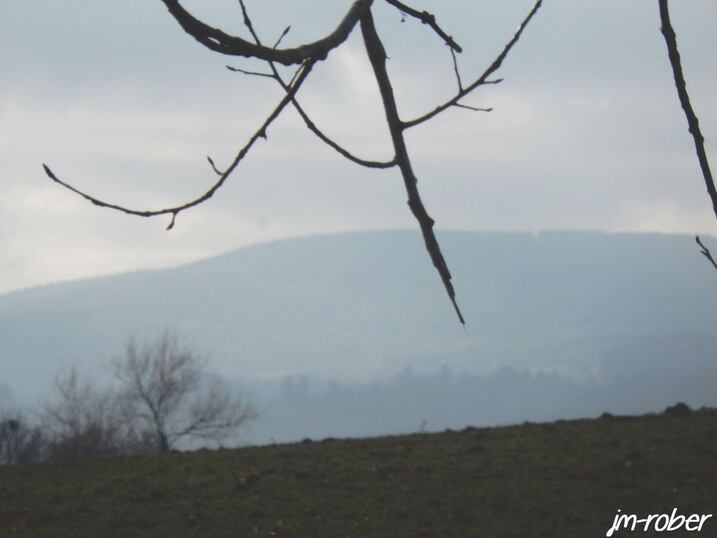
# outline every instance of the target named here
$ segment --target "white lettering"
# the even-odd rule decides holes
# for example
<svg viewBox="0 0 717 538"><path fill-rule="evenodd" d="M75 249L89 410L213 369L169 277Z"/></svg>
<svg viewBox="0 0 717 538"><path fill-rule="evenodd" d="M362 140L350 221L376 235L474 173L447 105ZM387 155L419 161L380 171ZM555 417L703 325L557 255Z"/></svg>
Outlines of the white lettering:
<svg viewBox="0 0 717 538"><path fill-rule="evenodd" d="M637 515L628 515L620 514L621 510L618 509L618 512L615 517L613 524L606 534L607 538L608 537L612 536L615 530L619 530L622 521L626 530L630 521L632 522L630 529L633 532L638 522Z"/></svg>
<svg viewBox="0 0 717 538"><path fill-rule="evenodd" d="M667 531L669 532L680 529L685 522L685 516L681 515L677 516L677 508L674 508L671 514L670 519L669 525Z"/></svg>
<svg viewBox="0 0 717 538"><path fill-rule="evenodd" d="M674 508L670 514L649 514L644 518L639 518L634 514L623 514L620 508L615 515L612 525L606 532L606 537L611 537L617 531L622 529L633 532L639 524L642 531L647 532L651 530L651 524L655 532L670 532L681 529L684 525L686 531L691 532L701 532L703 527L707 520L713 517L713 514L700 515L698 514L692 514L688 516L678 514L677 508Z"/></svg>
<svg viewBox="0 0 717 538"><path fill-rule="evenodd" d="M700 519L699 515L695 514L692 514L692 515L688 517L686 522L685 529L690 532L698 530L696 526L694 527L690 525L699 523Z"/></svg>
<svg viewBox="0 0 717 538"><path fill-rule="evenodd" d="M654 527L655 531L662 532L666 530L668 526L670 521L670 517L666 514L662 514L658 516L657 515L655 520ZM663 521L664 524L660 524L660 521ZM645 530L648 531L647 527Z"/></svg>

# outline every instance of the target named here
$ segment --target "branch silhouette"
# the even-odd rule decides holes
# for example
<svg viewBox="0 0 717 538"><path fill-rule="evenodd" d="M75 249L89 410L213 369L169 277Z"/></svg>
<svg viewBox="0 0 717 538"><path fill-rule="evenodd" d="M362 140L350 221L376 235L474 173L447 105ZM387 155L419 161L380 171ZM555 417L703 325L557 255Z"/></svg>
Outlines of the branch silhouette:
<svg viewBox="0 0 717 538"><path fill-rule="evenodd" d="M659 0L659 7L662 26L661 30L667 47L669 60L671 65L676 88L679 100L686 117L689 131L693 137L695 150L708 194L712 203L713 212L717 218L717 194L705 147L705 141L700 128L698 118L691 104L682 68L680 55L677 44L676 35L671 23L668 4L668 0ZM717 266L710 252L703 244L698 235L695 240L701 248L701 252L717 270Z"/></svg>
<svg viewBox="0 0 717 538"><path fill-rule="evenodd" d="M177 0L161 0L175 19L185 31L201 44L213 51L228 55L269 60L286 65L301 64L311 59L318 60L325 59L330 51L344 43L364 13L371 7L373 0L356 0L352 5L344 18L333 32L320 40L290 49L277 49L258 45L245 40L239 37L227 34L221 30L210 26L197 19L184 9Z"/></svg>
<svg viewBox="0 0 717 538"><path fill-rule="evenodd" d="M434 15L426 11L419 11L409 6L398 0L385 0L390 4L397 8L403 13L415 18L428 25L433 29L435 33L439 35L452 50L459 53L463 51L462 47L455 42L452 36L448 35L437 23Z"/></svg>
<svg viewBox="0 0 717 538"><path fill-rule="evenodd" d="M366 12L361 19L361 28L367 53L370 61L380 90L387 122L396 154L396 159L402 175L408 196L408 204L421 229L426 247L433 263L439 273L446 290L461 323L465 325L465 321L456 300L451 274L443 257L437 240L433 231L434 221L428 214L421 199L417 185L417 179L414 173L407 149L403 132L405 128L400 119L393 90L386 68L387 55L375 27L371 12Z"/></svg>
<svg viewBox="0 0 717 538"><path fill-rule="evenodd" d="M303 108L295 97L291 99L293 106L304 122L307 128L326 144L332 148L347 159L359 165L370 168L386 169L397 165L395 158L390 161L373 161L360 158L356 156L329 137L320 129L316 125ZM254 72L228 66L228 69L252 76L267 77L273 79L287 92L289 91L289 86L284 80L274 62L268 59L267 63L272 73L266 73ZM245 4L244 0L239 0L245 25L251 34L255 42L258 46L262 46L261 40L254 27ZM288 32L290 27L286 28L277 41L278 44Z"/></svg>
<svg viewBox="0 0 717 538"><path fill-rule="evenodd" d="M680 55L678 50L675 32L671 24L667 0L659 0L659 5L662 24L662 33L664 37L680 103L685 113L689 129L694 141L695 149L708 193L712 202L714 212L717 218L717 193L705 148L705 141L700 128L698 118L691 104L682 68Z"/></svg>
<svg viewBox="0 0 717 538"><path fill-rule="evenodd" d="M151 217L163 215L171 215L172 219L167 229L172 229L177 215L185 210L198 205L211 198L222 186L239 164L249 152L259 138L266 138L267 129L280 114L296 93L311 72L315 61L310 59L303 67L300 74L286 94L260 127L238 153L228 168L221 173L210 158L209 161L215 171L221 174L219 179L202 195L188 202L162 209L154 210L139 210L101 200L72 186L59 178L47 164L43 164L44 171L51 179L63 187L81 196L97 206L115 210L131 215L143 217Z"/></svg>
<svg viewBox="0 0 717 538"><path fill-rule="evenodd" d="M707 259L716 270L717 268L717 263L714 259L709 249L704 245L699 236L696 236L695 239L696 243L698 244L700 248L701 254L707 258Z"/></svg>
<svg viewBox="0 0 717 538"><path fill-rule="evenodd" d="M512 49L518 42L530 22L542 5L542 0L536 0L528 14L518 27L512 38L505 46L501 52L484 72L473 82L464 88L462 82L459 82L459 90L455 96L437 107L432 111L412 120L405 122L405 127L410 128L425 122L448 109L454 106L458 106L460 100L479 87L488 84L499 84L503 79L490 80L489 77L500 68L502 64ZM460 77L456 64L456 74L460 81Z"/></svg>
<svg viewBox="0 0 717 538"><path fill-rule="evenodd" d="M260 138L266 138L268 129L290 103L296 111L309 131L348 160L366 168L381 169L396 167L400 170L408 198L408 205L419 225L428 254L439 275L460 322L465 326L465 320L458 304L451 274L442 253L433 229L435 223L426 210L418 189L418 183L409 154L404 133L409 128L428 121L445 110L453 106L474 111L489 111L493 109L465 105L459 101L481 85L500 83L501 79L490 80L490 76L498 70L542 4L542 0L537 0L512 37L492 63L474 82L464 87L455 54L463 50L450 35L437 24L435 16L425 11L420 11L399 0L384 0L391 6L429 26L449 46L459 90L456 95L427 114L407 122L401 120L391 81L386 66L386 52L375 26L372 12L373 0L355 0L333 32L321 39L291 48L278 48L290 29L286 28L271 47L264 45L255 29L243 0L239 1L245 25L252 37L253 42L228 34L201 21L184 9L178 0L161 0L171 15L185 32L207 48L222 54L266 61L270 72L259 71L227 66L230 70L249 76L274 79L284 92L283 97L248 141L238 152L228 168L220 169L211 158L207 157L211 169L218 177L208 190L190 201L161 209L140 210L102 200L61 179L47 164L43 164L46 175L56 183L98 206L141 217L171 215L168 230L174 226L177 215L210 199L220 189ZM393 157L385 161L368 160L358 157L325 134L315 123L297 99L297 93L309 76L317 62L325 59L331 51L344 44L356 25L360 26L364 47L378 87L392 144ZM276 65L300 66L287 83Z"/></svg>

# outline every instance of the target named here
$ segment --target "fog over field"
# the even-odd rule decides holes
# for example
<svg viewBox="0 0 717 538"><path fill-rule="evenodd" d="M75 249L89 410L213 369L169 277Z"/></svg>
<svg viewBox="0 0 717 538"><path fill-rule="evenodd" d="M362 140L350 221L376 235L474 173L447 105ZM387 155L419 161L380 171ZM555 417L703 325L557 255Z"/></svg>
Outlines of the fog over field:
<svg viewBox="0 0 717 538"><path fill-rule="evenodd" d="M166 326L174 329L199 352L208 354L211 370L251 397L264 414L243 437L247 442L386 433L594 415L604 412L654 412L681 399L693 406L716 405L713 319L717 296L714 270L703 260L690 236L649 234L606 234L581 232L509 233L441 233L440 238L452 265L459 300L468 322L465 330L460 326L425 254L418 231L389 231L318 236L257 245L172 269L128 273L29 289L0 295L0 406L11 401L31 407L46 393L58 368L75 365L101 381L112 358L121 354L128 338L153 339Z"/></svg>

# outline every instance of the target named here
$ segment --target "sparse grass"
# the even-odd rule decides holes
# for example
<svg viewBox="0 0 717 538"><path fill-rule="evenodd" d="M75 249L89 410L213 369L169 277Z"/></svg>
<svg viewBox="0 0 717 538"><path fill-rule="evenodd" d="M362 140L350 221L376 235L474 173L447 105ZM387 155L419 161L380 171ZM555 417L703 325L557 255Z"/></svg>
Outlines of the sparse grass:
<svg viewBox="0 0 717 538"><path fill-rule="evenodd" d="M331 440L283 445L90 461L79 464L45 464L0 468L0 537L104 538L117 537L338 537L581 537L604 536L618 508L636 514L670 512L676 506L681 514L717 512L717 410L701 410L682 416L663 415L571 421L367 439ZM700 536L717 536L717 522L709 520Z"/></svg>

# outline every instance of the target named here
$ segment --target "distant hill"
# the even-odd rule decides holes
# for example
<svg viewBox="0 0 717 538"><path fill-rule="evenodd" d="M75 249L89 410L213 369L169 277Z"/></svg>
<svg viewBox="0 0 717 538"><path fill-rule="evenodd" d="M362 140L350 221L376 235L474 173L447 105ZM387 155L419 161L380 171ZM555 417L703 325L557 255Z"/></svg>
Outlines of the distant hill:
<svg viewBox="0 0 717 538"><path fill-rule="evenodd" d="M661 384L674 372L715 372L714 316L717 309L717 275L699 254L691 237L648 234L610 234L575 232L517 233L439 233L444 252L453 272L458 298L467 320L466 331L459 324L417 232L395 231L320 236L261 244L172 269L137 272L28 289L0 295L0 382L12 388L17 400L34 401L47 387L60 364L101 365L120 352L129 335L152 336L169 323L201 349L210 351L213 369L228 379L251 383L303 374L324 381L380 380L395 375L409 365L417 372L435 372L444 364L457 373L490 374L502 368L550 372L576 380L597 380L616 375L651 375Z"/></svg>

